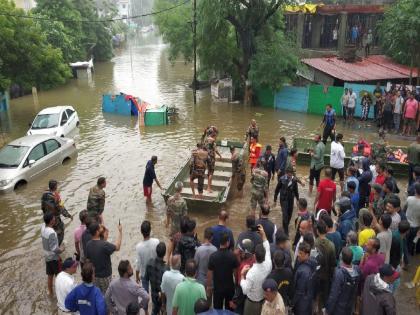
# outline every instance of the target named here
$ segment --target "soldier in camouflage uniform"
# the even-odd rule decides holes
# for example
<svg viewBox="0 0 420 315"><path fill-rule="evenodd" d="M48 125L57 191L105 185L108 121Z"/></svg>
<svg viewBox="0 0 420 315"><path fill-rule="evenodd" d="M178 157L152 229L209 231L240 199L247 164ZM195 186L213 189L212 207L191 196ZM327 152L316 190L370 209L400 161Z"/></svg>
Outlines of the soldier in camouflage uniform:
<svg viewBox="0 0 420 315"><path fill-rule="evenodd" d="M246 173L245 168L243 161L243 157L241 153L236 151L235 147L231 146L230 149L231 154L232 170L232 183L236 184L237 190L240 192L242 192L246 177Z"/></svg>
<svg viewBox="0 0 420 315"><path fill-rule="evenodd" d="M194 179L198 179L198 187L199 198L202 198L204 186L204 180L205 172L209 162L209 155L207 151L203 149L203 145L201 143L197 143L197 149L193 150L190 165L190 186L194 197L196 196L195 192L195 188Z"/></svg>
<svg viewBox="0 0 420 315"><path fill-rule="evenodd" d="M250 126L249 126L247 131L246 134L246 139L248 142L249 144L251 137L255 138L258 143L259 132L259 128L257 124L255 119L252 119L251 122Z"/></svg>
<svg viewBox="0 0 420 315"><path fill-rule="evenodd" d="M205 142L205 149L207 150L209 157L209 161L207 166L208 172L208 186L207 190L210 194L212 191L211 186L212 182L212 178L214 173L216 160L216 154L218 155L221 160L222 158L216 147L216 145L215 138L208 136Z"/></svg>
<svg viewBox="0 0 420 315"><path fill-rule="evenodd" d="M61 215L62 215L68 218L73 218L65 208L60 195L57 189L58 184L56 180L49 180L49 190L43 193L41 200L41 208L44 214L48 212L52 212L55 218L55 223L53 228L57 234L59 245L63 242L64 236L64 231L65 229L64 224L61 219Z"/></svg>
<svg viewBox="0 0 420 315"><path fill-rule="evenodd" d="M263 159L258 160L256 168L253 169L252 173L251 182L252 186L251 191L251 210L253 215L255 215L256 209L258 204L262 207L268 197L268 173L264 170L264 166L265 160Z"/></svg>
<svg viewBox="0 0 420 315"><path fill-rule="evenodd" d="M106 180L104 177L100 177L97 181L97 185L96 185L89 190L89 194L87 204L87 210L90 217L95 218L99 222L103 224L102 214L104 210L105 202L105 193L104 189L106 186Z"/></svg>
<svg viewBox="0 0 420 315"><path fill-rule="evenodd" d="M186 202L181 195L183 187L183 183L179 181L175 183L175 195L170 197L167 202L167 207L166 214L167 218L166 223L167 228L171 222L171 230L170 234L171 238L174 234L180 232L180 225L182 217L186 216L188 215L188 211Z"/></svg>
<svg viewBox="0 0 420 315"><path fill-rule="evenodd" d="M380 129L378 134L379 136L379 140L374 142L372 145L372 160L376 162L383 161L381 162L386 162L388 153L386 148L387 144L385 140L385 132L381 129Z"/></svg>
<svg viewBox="0 0 420 315"><path fill-rule="evenodd" d="M204 145L206 141L207 138L210 137L216 139L218 135L218 130L216 126L207 126L204 130L204 131L201 138L201 143Z"/></svg>

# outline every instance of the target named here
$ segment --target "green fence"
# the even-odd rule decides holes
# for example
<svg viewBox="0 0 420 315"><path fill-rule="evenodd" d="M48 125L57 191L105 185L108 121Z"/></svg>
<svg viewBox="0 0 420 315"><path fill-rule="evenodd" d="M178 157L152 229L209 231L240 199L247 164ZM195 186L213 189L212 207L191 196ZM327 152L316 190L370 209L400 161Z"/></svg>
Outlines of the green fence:
<svg viewBox="0 0 420 315"><path fill-rule="evenodd" d="M342 114L342 110L340 102L343 93L344 87L337 87L331 86L325 87L321 85L311 85L309 88L308 113L318 114L322 115L325 111L325 104L331 104L335 110L338 116Z"/></svg>
<svg viewBox="0 0 420 315"><path fill-rule="evenodd" d="M269 88L261 88L256 90L256 94L258 102L258 105L265 107L269 107L273 108L274 106L274 99L275 93Z"/></svg>

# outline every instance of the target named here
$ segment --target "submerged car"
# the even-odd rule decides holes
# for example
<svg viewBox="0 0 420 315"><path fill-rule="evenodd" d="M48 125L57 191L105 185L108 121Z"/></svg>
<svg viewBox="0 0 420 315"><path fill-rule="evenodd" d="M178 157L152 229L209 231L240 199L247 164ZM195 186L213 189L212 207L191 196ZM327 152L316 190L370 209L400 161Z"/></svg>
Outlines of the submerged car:
<svg viewBox="0 0 420 315"><path fill-rule="evenodd" d="M70 139L45 135L30 135L14 140L0 149L0 192L6 192L11 191L30 182L35 178L50 171L53 168L74 157L77 153L74 140Z"/></svg>
<svg viewBox="0 0 420 315"><path fill-rule="evenodd" d="M44 134L56 136L61 137L66 137L72 131L79 126L80 123L78 115L74 108L71 106L56 106L46 108L39 112L32 123L28 132L27 131L27 135L33 135Z"/></svg>

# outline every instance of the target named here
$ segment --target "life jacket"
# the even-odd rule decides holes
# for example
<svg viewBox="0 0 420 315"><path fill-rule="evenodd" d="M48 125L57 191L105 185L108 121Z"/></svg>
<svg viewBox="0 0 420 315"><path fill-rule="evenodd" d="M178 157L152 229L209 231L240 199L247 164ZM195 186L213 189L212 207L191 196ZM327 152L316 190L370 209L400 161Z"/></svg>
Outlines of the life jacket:
<svg viewBox="0 0 420 315"><path fill-rule="evenodd" d="M393 152L394 156L398 162L399 161L401 163L407 163L407 154L404 153L401 149L397 149L397 150Z"/></svg>
<svg viewBox="0 0 420 315"><path fill-rule="evenodd" d="M372 149L370 145L366 143L361 145L363 145L363 156L368 157L371 155L372 151ZM353 146L352 151L353 155L358 155L359 153L359 143L357 143L357 144Z"/></svg>
<svg viewBox="0 0 420 315"><path fill-rule="evenodd" d="M261 149L262 148L261 144L257 143L253 144L251 144L250 147L249 163L253 165L255 165L256 164L258 159L260 155Z"/></svg>
<svg viewBox="0 0 420 315"><path fill-rule="evenodd" d="M191 173L195 175L204 175L206 168L206 162L208 158L208 153L202 150L194 150L193 152L191 168Z"/></svg>

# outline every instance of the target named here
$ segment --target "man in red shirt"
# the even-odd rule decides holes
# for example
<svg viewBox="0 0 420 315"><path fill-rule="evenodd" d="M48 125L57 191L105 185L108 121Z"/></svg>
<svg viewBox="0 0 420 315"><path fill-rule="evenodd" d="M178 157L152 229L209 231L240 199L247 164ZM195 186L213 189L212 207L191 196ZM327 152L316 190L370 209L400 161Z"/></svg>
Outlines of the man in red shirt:
<svg viewBox="0 0 420 315"><path fill-rule="evenodd" d="M331 179L332 177L332 172L331 168L325 168L324 174L325 178L320 181L317 191L317 194L315 200L314 205L316 212L322 209L327 210L329 214L333 208L336 197L336 186L335 182Z"/></svg>
<svg viewBox="0 0 420 315"><path fill-rule="evenodd" d="M419 105L413 94L409 91L408 98L405 103L404 110L404 124L403 135L410 135L412 131L416 131L416 126L418 126L418 120L416 120L419 107Z"/></svg>
<svg viewBox="0 0 420 315"><path fill-rule="evenodd" d="M374 183L379 185L382 186L384 185L386 178L385 174L386 166L384 163L385 162L377 162L375 166L375 168L377 175ZM374 192L372 189L371 192L369 200L371 202L373 202L374 196Z"/></svg>

